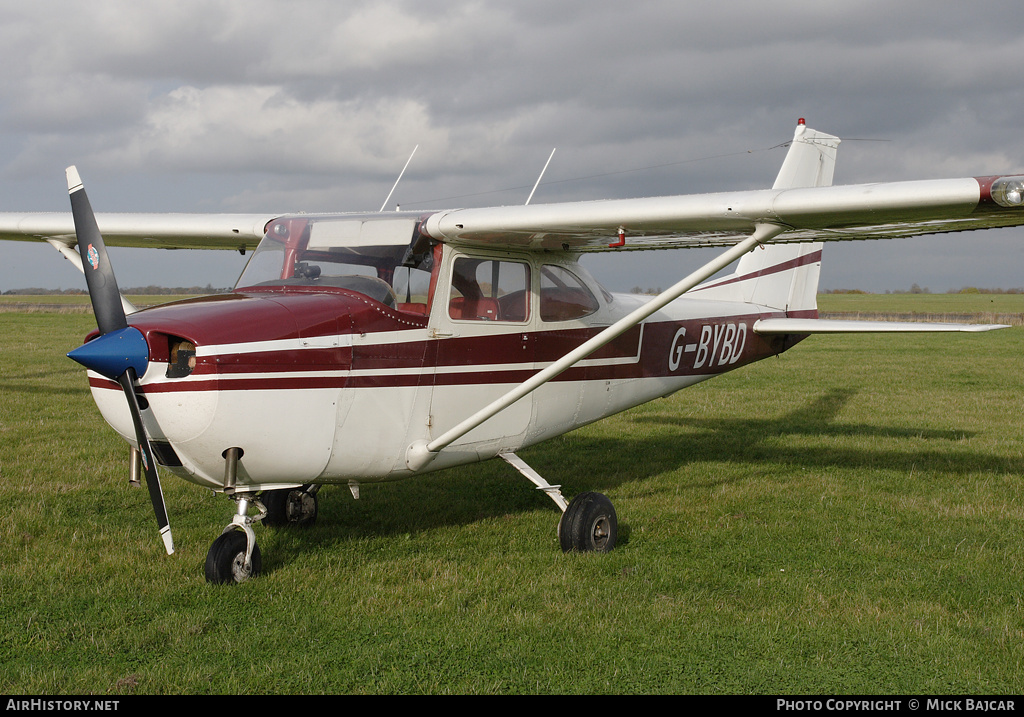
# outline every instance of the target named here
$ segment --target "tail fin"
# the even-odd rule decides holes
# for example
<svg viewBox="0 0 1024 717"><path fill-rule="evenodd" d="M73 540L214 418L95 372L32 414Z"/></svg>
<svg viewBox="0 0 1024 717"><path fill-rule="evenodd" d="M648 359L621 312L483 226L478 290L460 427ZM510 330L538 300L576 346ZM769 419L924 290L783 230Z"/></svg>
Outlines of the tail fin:
<svg viewBox="0 0 1024 717"><path fill-rule="evenodd" d="M833 177L839 138L807 128L802 118L795 131L793 141L774 184L773 189L786 189L831 186Z"/></svg>
<svg viewBox="0 0 1024 717"><path fill-rule="evenodd" d="M739 260L735 272L729 277L710 282L700 294L702 298L728 298L784 310L792 316L812 317L817 315L816 298L820 267L822 243L805 243L788 245L772 245L752 251ZM832 182L839 138L807 128L802 118L796 129L793 140L773 187L777 189L830 186ZM721 291L727 288L729 296Z"/></svg>

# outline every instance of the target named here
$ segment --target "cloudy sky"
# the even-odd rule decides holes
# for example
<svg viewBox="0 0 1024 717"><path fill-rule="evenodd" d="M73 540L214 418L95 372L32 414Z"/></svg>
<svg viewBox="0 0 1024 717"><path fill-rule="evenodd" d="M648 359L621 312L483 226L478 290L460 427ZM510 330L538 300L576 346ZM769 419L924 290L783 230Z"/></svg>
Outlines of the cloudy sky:
<svg viewBox="0 0 1024 717"><path fill-rule="evenodd" d="M77 164L97 211L243 212L377 211L415 145L420 147L391 202L412 209L523 203L553 148L558 149L532 203L763 188L772 184L797 120L842 138L835 184L1024 172L1024 19L1015 0L969 3L953 0L849 1L842 3L653 0L625 3L590 0L371 0L175 0L93 0L88 2L0 0L0 211L67 211L64 167ZM916 283L937 292L968 285L1003 288L1024 286L1024 229L935 238L829 245L824 256L822 288L905 289ZM112 249L120 285L232 285L245 260L235 253ZM585 261L610 289L670 285L708 256L699 251L618 254ZM84 287L84 278L48 246L0 241L0 290L29 286Z"/></svg>

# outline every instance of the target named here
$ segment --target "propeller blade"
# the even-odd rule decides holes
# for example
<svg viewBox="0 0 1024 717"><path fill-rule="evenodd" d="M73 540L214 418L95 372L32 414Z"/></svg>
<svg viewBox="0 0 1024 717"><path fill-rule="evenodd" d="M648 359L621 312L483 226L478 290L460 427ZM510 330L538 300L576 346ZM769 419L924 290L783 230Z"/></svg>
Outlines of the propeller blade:
<svg viewBox="0 0 1024 717"><path fill-rule="evenodd" d="M78 245L82 260L90 297L100 332L104 334L122 329L128 326L119 291L101 234L81 179L76 168L72 166L66 169L68 186Z"/></svg>
<svg viewBox="0 0 1024 717"><path fill-rule="evenodd" d="M143 423L141 409L134 384L139 371L143 373L148 365L148 346L142 333L128 325L117 284L95 216L76 168L72 166L66 172L78 245L81 254L91 301L101 335L67 355L85 366L119 383L127 400L145 473L150 497L163 543L168 554L175 552L165 503L150 443Z"/></svg>
<svg viewBox="0 0 1024 717"><path fill-rule="evenodd" d="M159 531L168 555L174 553L173 542L165 502L150 443L143 425L140 406L134 387L135 371L130 366L117 379L126 396L134 425L138 442L138 447L146 477L147 486L156 517Z"/></svg>

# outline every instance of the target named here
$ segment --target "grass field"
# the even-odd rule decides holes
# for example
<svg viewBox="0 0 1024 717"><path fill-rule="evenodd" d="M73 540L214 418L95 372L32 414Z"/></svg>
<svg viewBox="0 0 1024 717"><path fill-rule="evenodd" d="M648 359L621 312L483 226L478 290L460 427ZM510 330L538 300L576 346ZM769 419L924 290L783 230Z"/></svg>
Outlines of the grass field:
<svg viewBox="0 0 1024 717"><path fill-rule="evenodd" d="M901 320L960 321L969 316L977 322L1024 325L1024 294L980 294L827 294L818 296L819 309L823 314L834 315L838 318L873 318L879 315L890 315Z"/></svg>
<svg viewBox="0 0 1024 717"><path fill-rule="evenodd" d="M91 312L90 300L87 294L65 294L42 295L19 294L15 295L0 295L0 312L7 311L39 311L44 312L65 311L70 313L81 312ZM141 308L189 298L194 295L152 294L154 295L132 295L126 296L136 307Z"/></svg>
<svg viewBox="0 0 1024 717"><path fill-rule="evenodd" d="M256 529L264 557L264 576L233 589L208 585L201 574L206 550L232 514L229 500L167 476L163 482L178 552L164 555L145 490L127 487L126 446L102 421L87 392L84 373L64 356L95 324L87 314L0 312L0 694L515 693L1015 694L1024 686L1024 490L1022 327L978 335L814 337L788 353L525 451L523 457L568 494L599 489L615 501L624 540L608 555L563 555L557 547L555 506L505 464L494 461L415 480L364 489L358 502L343 487L323 489L317 526L301 531Z"/></svg>

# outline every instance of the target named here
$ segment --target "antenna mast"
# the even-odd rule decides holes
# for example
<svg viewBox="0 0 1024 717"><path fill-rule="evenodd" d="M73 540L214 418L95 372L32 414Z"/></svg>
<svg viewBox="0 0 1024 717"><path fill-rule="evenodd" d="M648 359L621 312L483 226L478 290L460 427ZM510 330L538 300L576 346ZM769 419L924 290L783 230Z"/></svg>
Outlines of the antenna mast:
<svg viewBox="0 0 1024 717"><path fill-rule="evenodd" d="M557 148L554 148L551 153L540 174L527 199L525 204L528 205L532 199L533 196L541 180L544 175Z"/></svg>
<svg viewBox="0 0 1024 717"><path fill-rule="evenodd" d="M414 148L398 177L396 181L380 209L379 212L383 212L388 202L410 163L417 150L419 145L417 144Z"/></svg>

